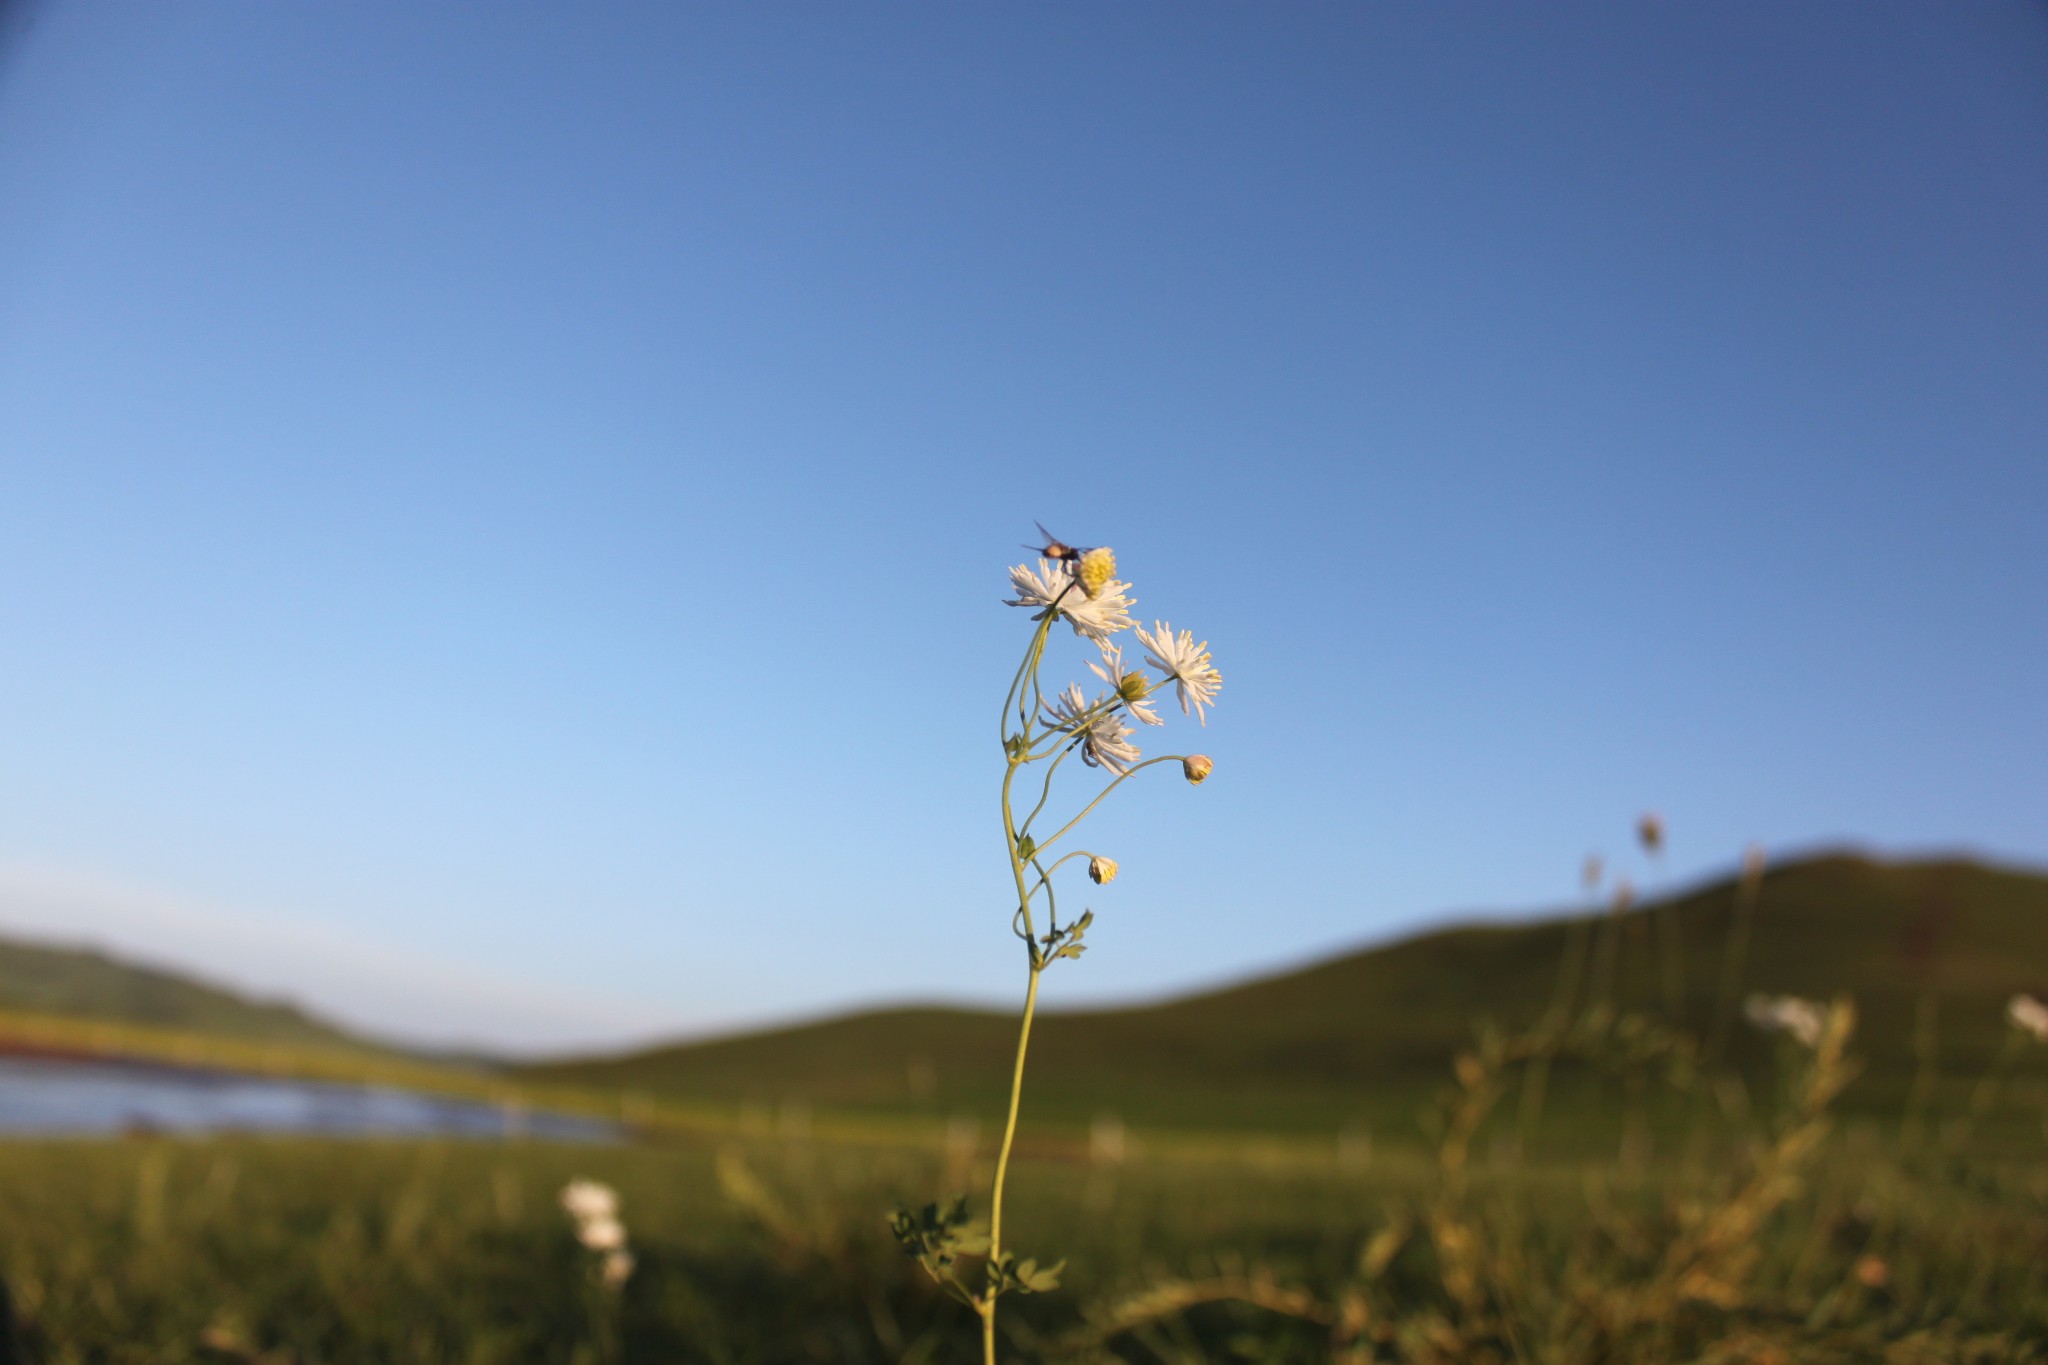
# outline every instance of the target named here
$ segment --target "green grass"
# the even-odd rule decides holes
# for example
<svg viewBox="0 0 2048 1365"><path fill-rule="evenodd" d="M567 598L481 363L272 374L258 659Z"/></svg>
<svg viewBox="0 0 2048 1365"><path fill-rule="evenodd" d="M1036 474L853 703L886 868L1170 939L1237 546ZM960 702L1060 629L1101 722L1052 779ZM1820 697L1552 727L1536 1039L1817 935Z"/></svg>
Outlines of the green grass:
<svg viewBox="0 0 2048 1365"><path fill-rule="evenodd" d="M707 1145L601 1149L230 1140L198 1143L12 1144L0 1149L0 1268L15 1298L23 1358L47 1362L524 1362L528 1361L799 1362L965 1361L976 1357L972 1316L942 1298L885 1242L879 1213L958 1177L935 1152L766 1141L735 1149L746 1179L720 1181L717 1150ZM1852 1133L1759 1238L1762 1259L1737 1303L1693 1303L1621 1346L1576 1341L1561 1304L1569 1294L1620 1301L1650 1277L1684 1177L1672 1166L1621 1179L1592 1165L1479 1171L1470 1198L1477 1228L1518 1252L1519 1279L1498 1291L1520 1303L1523 1358L1561 1360L2039 1360L2048 1335L2048 1175L2039 1163L1914 1171ZM1006 1318L1014 1360L1331 1361L1331 1326L1212 1296L1264 1286L1329 1305L1354 1293L1370 1321L1370 1359L1514 1360L1497 1329L1484 1336L1448 1292L1429 1229L1437 1178L1428 1162L1409 1155L1356 1168L1269 1152L1260 1157L1154 1157L1116 1167L1033 1160L1019 1170L1013 1231L1024 1250L1067 1256L1066 1289L1020 1301ZM640 1263L612 1321L553 1196L575 1174L615 1183ZM1401 1235L1384 1267L1365 1277L1360 1256L1392 1229ZM1882 1286L1857 1279L1863 1257L1883 1262ZM1578 1264L1579 1282L1556 1285L1550 1265Z"/></svg>

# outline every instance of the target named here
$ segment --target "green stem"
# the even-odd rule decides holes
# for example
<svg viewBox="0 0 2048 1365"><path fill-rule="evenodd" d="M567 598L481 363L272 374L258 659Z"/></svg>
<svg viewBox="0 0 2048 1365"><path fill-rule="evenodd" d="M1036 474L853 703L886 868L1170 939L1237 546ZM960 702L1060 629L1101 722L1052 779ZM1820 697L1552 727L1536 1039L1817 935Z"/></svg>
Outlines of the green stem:
<svg viewBox="0 0 2048 1365"><path fill-rule="evenodd" d="M981 1303L985 1365L996 1365L995 1333L996 1295L993 1279L1002 1259L1001 1245L1004 1190L1019 1114L1026 1057L1041 970L1034 957L1021 1020L1005 1127L996 1163L992 1186L989 1261L991 1280Z"/></svg>
<svg viewBox="0 0 2048 1365"><path fill-rule="evenodd" d="M1159 763L1184 761L1184 755L1166 755L1147 760L1133 766L1118 776L1086 807L1052 835L1036 844L1037 851L1042 852L1071 830L1125 780L1146 768Z"/></svg>

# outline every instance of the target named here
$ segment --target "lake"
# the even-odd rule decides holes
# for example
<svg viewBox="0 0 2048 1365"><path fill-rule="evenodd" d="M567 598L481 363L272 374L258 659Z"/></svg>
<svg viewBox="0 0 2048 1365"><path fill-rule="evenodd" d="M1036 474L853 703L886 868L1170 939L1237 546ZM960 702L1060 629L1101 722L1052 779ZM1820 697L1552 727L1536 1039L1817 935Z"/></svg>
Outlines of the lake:
<svg viewBox="0 0 2048 1365"><path fill-rule="evenodd" d="M0 1058L0 1136L42 1136L241 1132L349 1136L450 1136L491 1139L529 1137L555 1141L610 1142L624 1136L617 1125L602 1120L498 1106L387 1087L279 1079L148 1064Z"/></svg>

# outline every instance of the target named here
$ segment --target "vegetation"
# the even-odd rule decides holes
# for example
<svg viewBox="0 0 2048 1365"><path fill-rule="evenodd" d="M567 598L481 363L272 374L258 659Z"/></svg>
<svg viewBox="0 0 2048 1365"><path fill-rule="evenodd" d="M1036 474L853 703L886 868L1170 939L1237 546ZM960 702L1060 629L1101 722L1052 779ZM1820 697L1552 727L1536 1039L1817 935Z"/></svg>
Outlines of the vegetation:
<svg viewBox="0 0 2048 1365"><path fill-rule="evenodd" d="M1305 969L1147 1008L1040 1014L1033 1031L1030 1124L1082 1129L1106 1109L1137 1125L1330 1133L1355 1122L1407 1130L1481 1020L1516 1028L1548 1009L1567 948L1588 921L1566 917L1536 923L1462 926L1335 958ZM1933 1029L1950 1088L1984 1071L2002 1044L2006 1000L2048 984L2048 876L1957 861L1894 863L1831 855L1767 872L1759 892L1741 989L1857 1000L1865 1069L1843 1098L1851 1110L1895 1113L1918 1072L1925 1031ZM1015 1020L992 1012L928 1008L881 1011L723 1040L519 1069L521 1079L775 1110L793 1105L929 1116L999 1117L1014 1056ZM1624 1008L1662 1009L1656 921L1675 916L1687 965L1681 1019L1704 1035L1719 1005L1721 965L1737 911L1740 881L1731 877L1619 915L1614 1000ZM1727 1034L1728 1057L1753 1084L1767 1074L1774 1053L1768 1040L1741 1029ZM1558 1084L1575 1085L1569 1064Z"/></svg>
<svg viewBox="0 0 2048 1365"><path fill-rule="evenodd" d="M232 991L193 980L183 974L122 961L94 949L62 947L16 940L0 942L0 1010L15 1016L41 1016L129 1025L260 1044L367 1051L375 1049L341 1030L313 1019L291 1004L250 1000Z"/></svg>
<svg viewBox="0 0 2048 1365"><path fill-rule="evenodd" d="M1179 1035L1218 1068L1212 1084L1149 1052L1126 1060L1127 1103L1112 1120L1085 1086L1062 1091L1071 1123L1019 1144L1011 1174L1013 1244L1057 1247L1069 1264L1062 1287L1007 1303L999 1326L1006 1358L1052 1362L1555 1362L2043 1362L2048 1347L2048 1009L2007 1011L2008 995L2040 984L2042 879L1953 863L1894 867L1828 858L1594 921L1453 931L1192 1001L1093 1016L1116 1045ZM0 1361L66 1362L964 1362L983 1356L982 1328L892 1244L884 1213L907 1199L910 1251L979 1269L978 1212L928 1195L987 1188L998 1133L934 1078L922 1094L816 1090L869 1103L811 1110L791 1098L827 1043L852 1070L868 1019L541 1075L554 1084L692 1077L661 1102L584 1089L583 1103L639 1106L641 1143L613 1146L252 1140L10 1143L0 1153L0 1276L9 1292ZM751 1046L756 1063L786 1059L773 1106L703 1082ZM1243 1109L1279 1069L1301 1102L1273 1128ZM1402 1085L1421 1095L1425 1062L1440 1045L1444 1062L1420 1113L1391 1117ZM1375 1055L1399 1084L1345 1093L1345 1076ZM1327 1050L1288 1073L1283 1040L1320 1038ZM1772 992L1729 1032L1733 1004L1751 984ZM1135 1085L1155 1061L1185 1092ZM1789 996L1849 984L1824 1004ZM1683 948L1675 982L1660 944Z"/></svg>

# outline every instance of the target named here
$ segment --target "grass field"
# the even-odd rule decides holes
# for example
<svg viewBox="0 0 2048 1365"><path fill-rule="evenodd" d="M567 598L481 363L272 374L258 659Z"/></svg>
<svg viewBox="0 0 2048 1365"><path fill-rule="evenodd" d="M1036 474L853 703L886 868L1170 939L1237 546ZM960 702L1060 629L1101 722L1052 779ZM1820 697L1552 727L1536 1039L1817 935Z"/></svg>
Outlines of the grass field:
<svg viewBox="0 0 2048 1365"><path fill-rule="evenodd" d="M1005 1301L1005 1360L1537 1363L2048 1361L2048 1048L2004 1022L2002 999L2043 977L2042 878L1946 863L1899 867L1826 859L1784 870L1763 886L1744 985L1783 990L1852 985L1800 1041L1728 1023L1730 887L1595 921L1458 930L1155 1010L1052 1018L1046 1057L1077 1066L1027 1097L1006 1245L1066 1269L1060 1289ZM889 1212L987 1188L994 1133L971 1030L911 1011L632 1058L494 1075L394 1058L79 1020L13 1019L49 1043L298 1073L348 1075L620 1114L641 1140L617 1146L166 1138L0 1144L0 1270L11 1302L0 1362L962 1362L979 1359L977 1322L895 1247ZM619 1287L573 1236L558 1193L578 1176L617 1187L636 1265ZM1657 935L1673 934L1684 983L1661 975Z"/></svg>
<svg viewBox="0 0 2048 1365"><path fill-rule="evenodd" d="M1523 1137L1516 1037L1467 1053L1436 1111L1433 1140L1390 1136L1373 1145L1181 1133L1113 1148L1046 1145L1016 1173L1013 1238L1022 1251L1067 1258L1065 1289L1020 1300L1003 1320L1012 1358L1057 1361L2028 1361L2048 1359L2048 1176L2040 1094L2020 1086L1913 1124L1829 1112L1852 1071L1845 1012L1817 1051L1781 1047L1782 1084L1741 1106L1698 1079L1640 1090L1645 1125L1600 1134L1574 1114L1563 1156ZM0 1267L14 1299L13 1358L53 1362L967 1361L978 1355L974 1318L938 1293L883 1232L888 1208L986 1181L987 1144L956 1132L953 1143L752 1137L604 1147L235 1139L8 1144L0 1149ZM621 1292L602 1286L555 1199L574 1176L616 1185L638 1265Z"/></svg>

